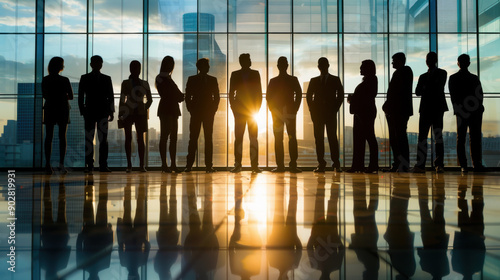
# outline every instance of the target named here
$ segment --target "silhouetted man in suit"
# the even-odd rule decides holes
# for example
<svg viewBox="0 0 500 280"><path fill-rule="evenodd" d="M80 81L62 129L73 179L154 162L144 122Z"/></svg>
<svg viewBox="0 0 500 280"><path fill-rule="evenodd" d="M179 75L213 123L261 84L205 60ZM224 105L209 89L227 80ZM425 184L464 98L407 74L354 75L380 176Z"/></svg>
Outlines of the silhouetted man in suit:
<svg viewBox="0 0 500 280"><path fill-rule="evenodd" d="M298 173L302 172L297 167L298 151L298 147L296 135L296 115L301 103L302 95L302 91L299 83L297 77L293 76L287 74L288 64L287 58L282 56L278 60L277 66L279 70L279 75L270 80L267 92L266 99L273 118L273 129L275 140L275 154L277 166L272 172L285 172L284 161L284 150L283 141L284 125L286 125L287 132L289 139L289 145L290 161L289 165L291 173Z"/></svg>
<svg viewBox="0 0 500 280"><path fill-rule="evenodd" d="M325 172L326 162L324 159L324 131L326 126L327 134L334 171L341 172L339 154L339 146L336 133L337 125L337 113L344 100L344 89L340 80L337 76L332 75L328 73L329 63L328 58L322 57L318 60L318 67L321 73L320 76L311 78L307 92L307 101L314 127L314 133L318 166L313 172Z"/></svg>
<svg viewBox="0 0 500 280"><path fill-rule="evenodd" d="M93 143L96 127L97 125L97 133L99 140L99 170L102 172L111 172L107 165L108 151L108 144L107 140L108 128L108 122L112 121L114 117L114 103L113 88L110 76L100 73L103 63L102 57L96 55L91 57L90 65L92 68L92 72L81 76L78 93L78 101L80 113L84 118L85 124L85 173L92 173L94 160L93 158L94 150Z"/></svg>
<svg viewBox="0 0 500 280"><path fill-rule="evenodd" d="M259 71L250 69L251 63L250 56L248 53L244 53L238 58L242 69L232 72L230 80L229 99L230 105L234 115L235 123L235 142L234 146L235 162L235 166L230 172L237 173L241 171L242 153L242 144L246 125L248 124L248 131L250 142L250 153L252 172L257 173L261 172L258 166L258 127L254 115L259 112L262 102L262 91Z"/></svg>
<svg viewBox="0 0 500 280"><path fill-rule="evenodd" d="M443 125L443 118L444 112L448 110L445 97L444 88L447 77L447 71L436 67L438 61L436 52L428 52L426 59L426 63L429 68L426 73L420 75L416 89L416 95L421 97L419 112L420 113L418 143L417 162L413 170L414 173L424 173L427 155L427 137L430 127L432 127L435 138L436 157L434 161L436 172L440 173L444 172L444 144L442 135Z"/></svg>
<svg viewBox="0 0 500 280"><path fill-rule="evenodd" d="M470 58L468 54L463 54L458 57L458 64L460 71L450 76L449 83L449 90L453 107L457 122L457 155L462 172L467 172L467 161L465 149L467 130L469 127L469 134L470 150L474 171L485 171L485 167L482 164L482 121L484 109L483 102L483 92L479 77L469 72L468 68L470 64Z"/></svg>
<svg viewBox="0 0 500 280"><path fill-rule="evenodd" d="M395 71L389 84L386 101L382 108L386 115L389 132L389 139L393 154L393 163L390 172L407 172L409 168L409 147L407 133L407 125L409 117L413 115L412 98L412 92L413 74L412 70L409 66L405 66L406 60L405 54L400 52L392 55L392 64Z"/></svg>
<svg viewBox="0 0 500 280"><path fill-rule="evenodd" d="M194 163L201 126L203 123L205 147L205 158L206 172L211 173L215 172L212 161L213 155L213 143L212 139L214 118L216 111L217 111L220 99L218 83L216 78L207 74L210 68L208 58L202 58L197 61L196 65L199 73L189 77L186 86L186 106L191 115L190 124L190 138L188 148L187 163L186 172L190 172Z"/></svg>

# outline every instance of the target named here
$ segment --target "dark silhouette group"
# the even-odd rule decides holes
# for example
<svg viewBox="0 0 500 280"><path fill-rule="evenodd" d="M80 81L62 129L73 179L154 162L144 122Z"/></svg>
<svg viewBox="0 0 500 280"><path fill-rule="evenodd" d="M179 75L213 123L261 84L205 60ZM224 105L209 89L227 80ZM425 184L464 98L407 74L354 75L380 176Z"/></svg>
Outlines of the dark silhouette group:
<svg viewBox="0 0 500 280"><path fill-rule="evenodd" d="M199 73L188 78L184 95L171 77L175 64L172 56L166 56L162 61L155 83L160 99L158 114L161 128L159 148L162 172L169 173L191 172L195 161L201 127L204 132L205 169L207 173L215 172L213 165L213 123L220 101L219 86L216 78L208 74L210 67L208 58L200 58L196 64ZM393 73L382 109L386 116L393 159L389 172L405 172L424 173L427 159L427 136L431 128L434 135L436 156L433 163L436 172L444 173L443 114L448 110L444 89L448 72L437 67L438 58L436 52L428 52L426 59L428 71L419 76L415 94L421 98L419 112L419 131L416 164L410 169L410 156L407 129L409 119L413 114L412 94L413 88L413 71L406 63L406 55L400 52L392 56ZM111 172L107 164L108 152L108 123L114 120L114 102L111 78L99 72L103 65L103 58L95 54L90 60L91 72L81 76L78 95L79 110L85 121L85 173L91 174L94 168L94 149L93 144L96 128L99 141L99 172ZM468 171L465 148L467 129L469 129L471 154L474 171L486 171L482 161L481 127L484 108L481 84L477 76L469 72L470 56L463 54L458 57L459 71L449 77L449 90L457 123L457 154L462 173ZM251 172L260 174L259 161L258 126L255 118L262 105L261 77L258 71L251 69L250 54L244 53L239 58L241 69L231 73L228 97L234 116L234 167L230 172L237 173L242 172L243 138L247 125L250 144ZM333 171L341 172L339 145L337 134L337 115L344 100L344 89L339 77L329 74L329 61L325 56L318 59L320 75L311 79L306 94L306 98L313 125L318 165L313 172L322 173L326 170L324 139L325 127L329 145ZM275 142L276 167L271 171L276 173L285 172L283 136L286 125L290 160L288 170L292 173L303 172L297 167L298 151L296 127L296 116L302 101L302 90L298 78L288 74L288 59L282 55L277 62L279 75L271 79L267 88L266 100L273 119L273 131ZM378 145L375 135L374 125L377 113L375 101L378 91L378 82L375 63L371 60L363 60L360 69L363 80L347 98L350 113L354 115L353 134L353 158L351 167L347 172L378 173ZM124 129L127 172L132 172L132 125L135 125L140 172L146 172L145 153L145 134L148 129L148 111L153 101L148 81L140 79L141 63L135 60L130 63L130 77L121 84L118 119L118 127ZM43 122L46 126L45 154L47 174L52 174L51 154L54 125L59 125L60 153L59 166L61 173L65 174L66 132L69 121L69 100L73 99L73 92L68 78L58 75L64 68L64 60L58 56L50 60L48 69L49 75L42 79L42 93L45 100ZM176 162L178 119L181 114L179 103L185 101L190 114L188 155L185 169L178 168ZM364 162L366 141L368 142L370 154L368 168ZM167 159L167 145L169 143L170 166Z"/></svg>

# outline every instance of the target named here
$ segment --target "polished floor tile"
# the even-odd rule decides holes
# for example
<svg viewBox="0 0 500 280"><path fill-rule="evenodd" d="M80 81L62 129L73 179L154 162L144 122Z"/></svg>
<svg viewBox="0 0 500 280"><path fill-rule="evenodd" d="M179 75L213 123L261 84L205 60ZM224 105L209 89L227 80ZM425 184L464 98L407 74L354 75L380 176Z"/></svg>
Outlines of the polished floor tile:
<svg viewBox="0 0 500 280"><path fill-rule="evenodd" d="M468 174L453 173L400 174L390 173L370 174L324 173L276 174L265 172L260 174L219 172L212 174L197 172L177 174L116 172L90 175L74 172L64 176L56 175L48 176L23 172L16 172L14 194L7 183L1 185L0 218L0 244L1 256L0 279L331 279L500 279L500 177L498 173Z"/></svg>

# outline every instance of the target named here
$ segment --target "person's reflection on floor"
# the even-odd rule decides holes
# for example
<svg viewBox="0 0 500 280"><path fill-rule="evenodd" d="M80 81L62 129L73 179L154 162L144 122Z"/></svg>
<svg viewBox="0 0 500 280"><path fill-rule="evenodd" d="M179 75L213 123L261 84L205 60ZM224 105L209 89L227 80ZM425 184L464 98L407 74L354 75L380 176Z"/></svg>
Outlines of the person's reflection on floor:
<svg viewBox="0 0 500 280"><path fill-rule="evenodd" d="M180 233L177 227L177 208L176 185L176 178L175 173L168 181L166 177L162 177L162 182L160 190L160 203L159 226L158 230L156 233L156 237L159 249L155 257L154 264L154 270L158 273L160 280L168 279L172 279L171 272L170 270L172 266L177 260L179 252L178 253L179 248L178 243ZM167 185L170 185L170 200L167 195Z"/></svg>
<svg viewBox="0 0 500 280"><path fill-rule="evenodd" d="M389 248L388 252L393 269L398 273L395 279L406 279L410 278L414 275L416 268L416 264L414 252L414 232L410 231L408 219L408 206L410 195L409 181L408 178L404 178L400 181L394 182L390 202L390 211L387 229L384 237L388 244Z"/></svg>
<svg viewBox="0 0 500 280"><path fill-rule="evenodd" d="M297 222L296 218L297 208L297 177L290 177L289 199L288 208L285 221L285 211L284 207L285 199L285 181L283 176L277 174L275 188L275 201L274 214L272 228L267 245L267 255L270 266L279 270L279 279L288 279L288 272L298 267L302 254L302 244L297 234Z"/></svg>
<svg viewBox="0 0 500 280"><path fill-rule="evenodd" d="M40 262L41 268L45 270L45 279L59 279L58 272L67 267L70 255L71 248L68 244L69 238L68 225L66 215L66 196L64 180L64 176L60 177L57 202L57 218L54 222L53 215L53 202L51 196L51 191L50 176L46 176L45 179L43 189L43 217L41 229L41 239Z"/></svg>
<svg viewBox="0 0 500 280"><path fill-rule="evenodd" d="M325 220L325 206L324 202L325 196L325 178L322 176L318 177L318 181L316 194L314 216L314 220L312 226L311 235L307 244L307 250L311 268L321 271L320 279L330 279L330 274L335 271L340 269L345 256L345 249L339 235L338 213L340 178L340 174L336 173L332 179L330 199L328 201L328 207Z"/></svg>
<svg viewBox="0 0 500 280"><path fill-rule="evenodd" d="M137 203L135 217L132 222L131 207L131 199L132 177L128 176L126 185L124 189L124 212L122 218L118 218L117 225L118 251L121 266L128 268L128 280L136 279L140 279L139 274L139 268L147 263L150 249L150 243L148 239L147 225L146 200L146 179L145 175L140 175L139 182L137 189Z"/></svg>
<svg viewBox="0 0 500 280"><path fill-rule="evenodd" d="M483 189L483 178L480 176L474 176L472 182L472 198L471 203L472 209L469 216L468 202L466 198L467 188L467 176L463 176L459 182L458 191L458 205L459 209L458 216L458 224L460 231L455 231L452 253L452 264L453 270L463 275L463 279L472 279L473 274L482 271L484 265L486 249L485 248L484 225L483 208L484 210Z"/></svg>
<svg viewBox="0 0 500 280"><path fill-rule="evenodd" d="M447 254L449 235L445 230L444 206L445 198L445 185L444 176L433 175L432 198L432 214L429 208L429 203L428 182L427 178L419 178L417 182L419 203L421 223L421 235L423 248L418 248L418 253L420 260L420 265L423 271L430 273L434 279L440 279L450 273L449 261Z"/></svg>
<svg viewBox="0 0 500 280"><path fill-rule="evenodd" d="M110 267L111 254L113 243L113 234L112 225L108 223L107 208L108 197L107 178L108 175L101 173L100 178L99 191L99 195L96 215L94 220L94 210L93 206L94 200L94 176L90 174L85 176L85 196L83 214L83 225L81 231L78 235L76 244L77 252L77 264L90 274L88 280L95 280L99 279L98 273Z"/></svg>
<svg viewBox="0 0 500 280"><path fill-rule="evenodd" d="M353 204L354 226L355 232L351 236L351 243L349 248L354 250L359 261L364 265L365 269L363 273L363 279L378 279L378 275L380 266L380 258L378 252L377 241L378 243L379 233L376 222L375 213L378 209L379 197L379 179L378 175L368 175L369 183L369 200L368 205L366 199L366 189L367 185L365 179L365 175L360 177L353 177Z"/></svg>
<svg viewBox="0 0 500 280"><path fill-rule="evenodd" d="M193 279L213 279L218 260L219 246L213 223L213 215L212 206L213 202L212 193L212 176L209 174L204 177L208 182L203 183L204 195L203 220L200 220L200 216L198 211L196 189L197 185L192 180L188 181L186 186L188 198L189 218L189 231L184 242L184 254L183 256L186 269L182 278Z"/></svg>
<svg viewBox="0 0 500 280"><path fill-rule="evenodd" d="M245 220L245 212L243 208L243 197L246 193L243 192L243 184L241 176L236 176L234 186L235 204L234 213L235 217L233 233L230 238L229 245L229 258L230 270L232 274L240 276L242 280L250 279L253 276L260 274L261 268L261 253L262 241L257 229L257 223L256 218L250 211L248 219ZM257 175L252 173L249 189L254 188L254 181Z"/></svg>

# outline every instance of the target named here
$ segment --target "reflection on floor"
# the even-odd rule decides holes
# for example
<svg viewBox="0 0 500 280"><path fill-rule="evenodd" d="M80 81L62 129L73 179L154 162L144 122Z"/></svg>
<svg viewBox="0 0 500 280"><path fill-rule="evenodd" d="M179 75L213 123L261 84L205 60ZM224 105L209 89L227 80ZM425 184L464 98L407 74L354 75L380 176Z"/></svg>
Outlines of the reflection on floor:
<svg viewBox="0 0 500 280"><path fill-rule="evenodd" d="M261 174L220 172L212 174L194 172L175 175L156 172L126 174L122 172L88 175L74 172L64 176L55 175L49 176L17 172L16 177L16 273L11 273L5 268L0 273L1 279L342 279L500 279L500 178L497 173L467 174L452 173L398 174L391 173L369 174L324 173L276 174L265 172ZM7 213L8 206L6 186L2 186L0 250L8 253Z"/></svg>

